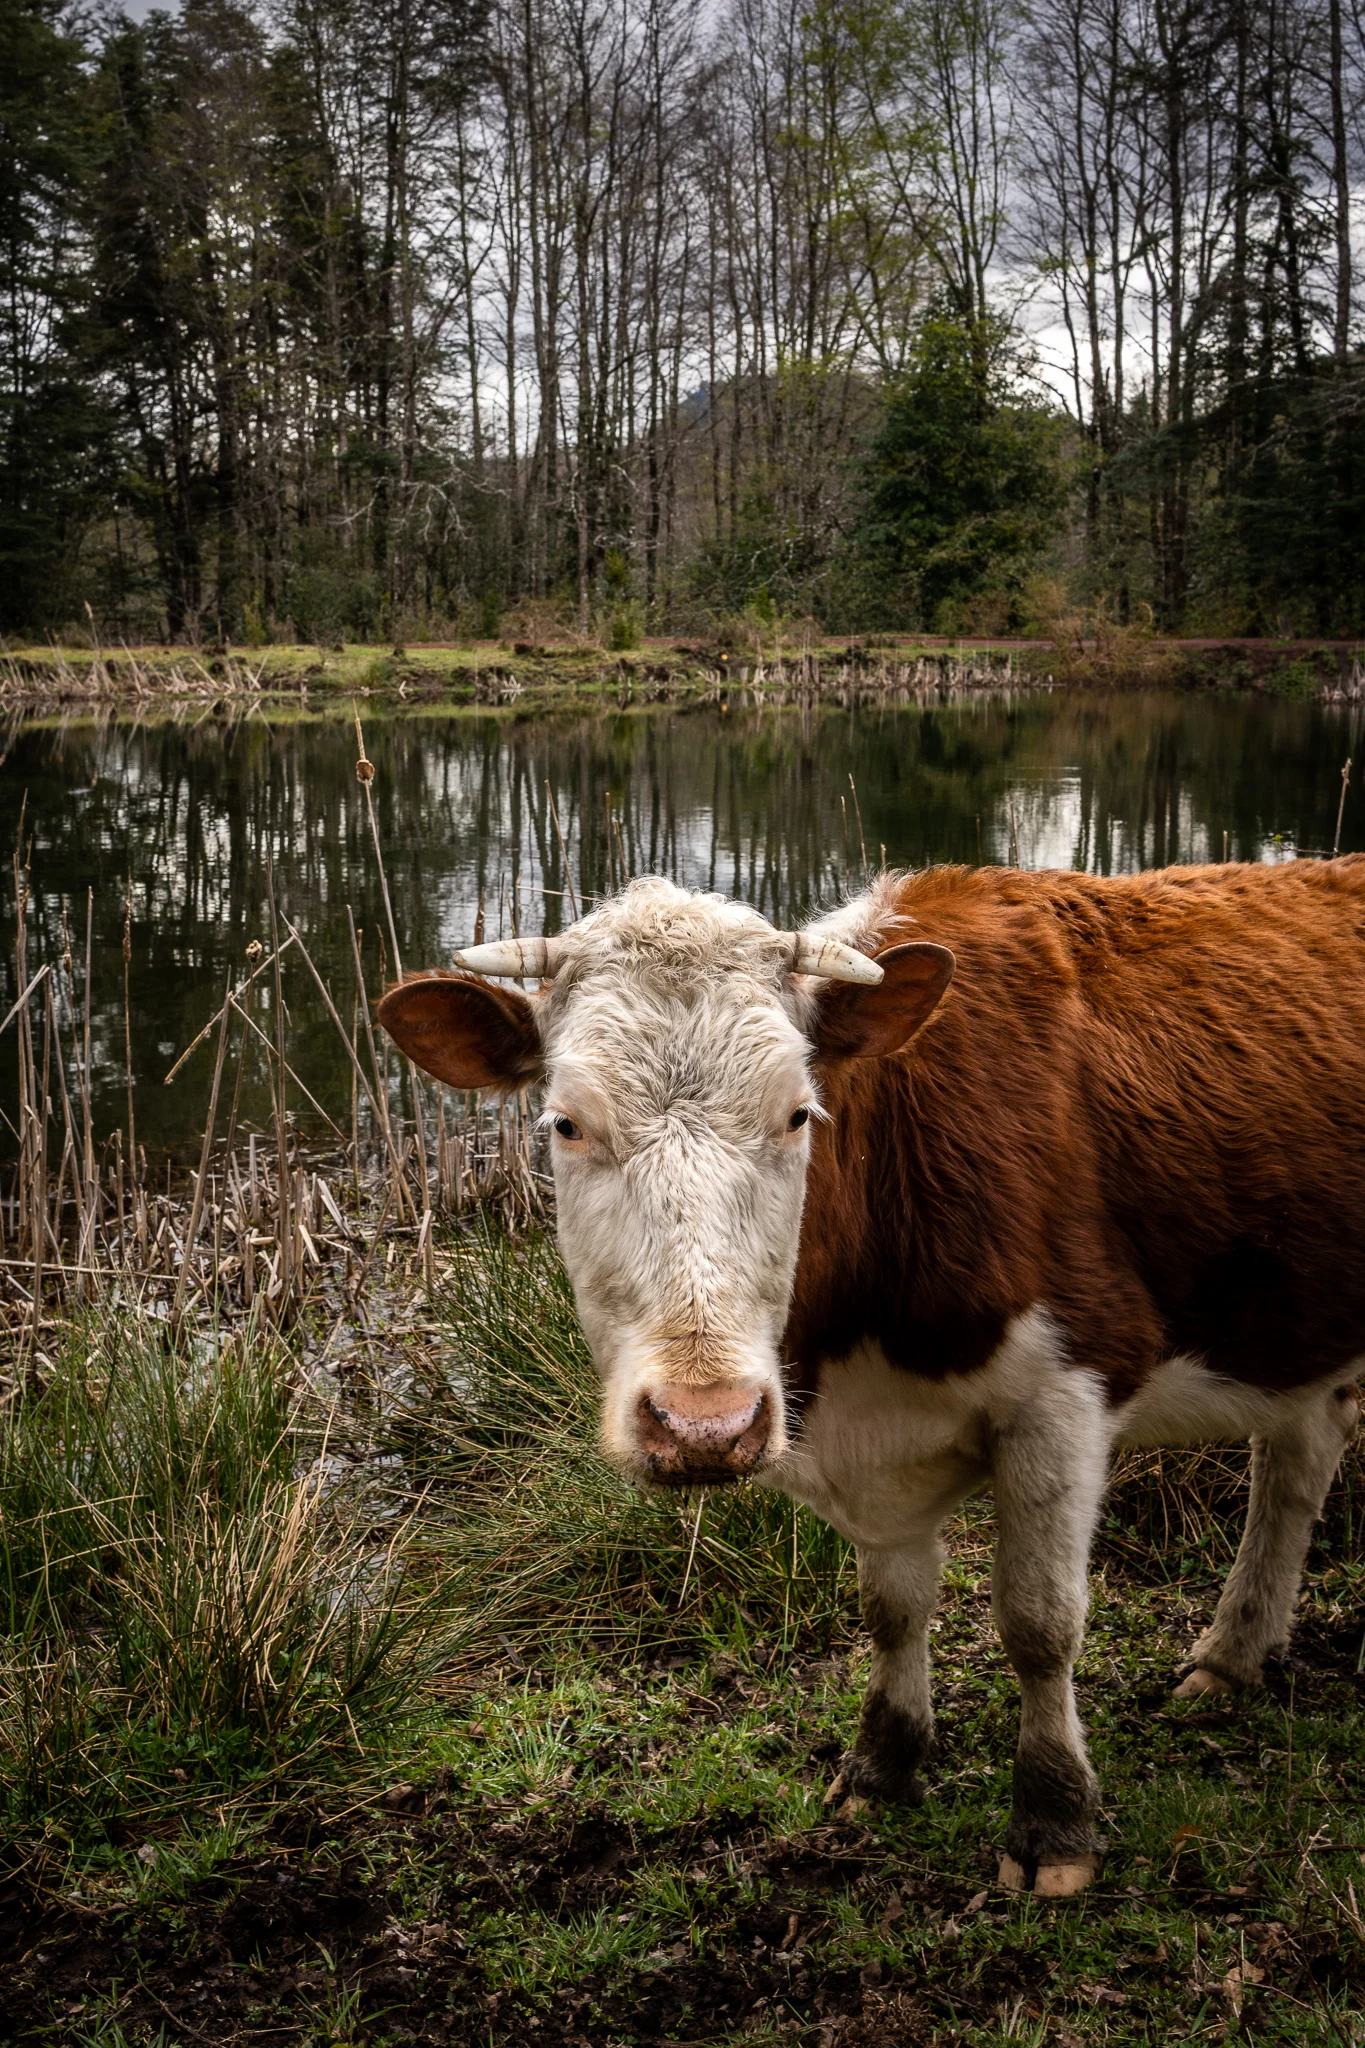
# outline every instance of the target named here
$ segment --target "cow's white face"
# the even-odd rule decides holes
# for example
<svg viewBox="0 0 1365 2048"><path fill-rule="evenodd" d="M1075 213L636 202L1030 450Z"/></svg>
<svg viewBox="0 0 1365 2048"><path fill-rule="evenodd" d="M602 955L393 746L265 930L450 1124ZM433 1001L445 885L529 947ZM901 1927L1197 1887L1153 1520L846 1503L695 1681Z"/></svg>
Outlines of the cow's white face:
<svg viewBox="0 0 1365 2048"><path fill-rule="evenodd" d="M651 879L635 883L557 940L554 978L533 998L460 978L415 978L387 995L380 1016L401 1046L430 1071L463 1086L543 1080L558 1209L558 1233L584 1329L603 1380L603 1441L614 1460L637 1477L664 1484L714 1483L751 1473L780 1456L786 1445L780 1343L793 1287L813 1123L821 1113L815 1065L823 984L792 972L792 940L747 908ZM840 1054L888 1051L886 1021L898 1046L925 1019L951 975L951 955L924 946L899 948L916 987L841 989ZM865 1005L874 1043L856 1044L855 999Z"/></svg>
<svg viewBox="0 0 1365 2048"><path fill-rule="evenodd" d="M733 1476L779 1454L785 1443L779 1344L792 1289L817 1088L809 1067L810 1044L797 1022L771 927L720 915L708 905L705 917L727 943L723 957L686 976L647 959L587 972L565 1002L552 998L546 1033L546 1102L558 1208L558 1233L586 1334L604 1382L603 1438L610 1455L629 1469L667 1482Z"/></svg>

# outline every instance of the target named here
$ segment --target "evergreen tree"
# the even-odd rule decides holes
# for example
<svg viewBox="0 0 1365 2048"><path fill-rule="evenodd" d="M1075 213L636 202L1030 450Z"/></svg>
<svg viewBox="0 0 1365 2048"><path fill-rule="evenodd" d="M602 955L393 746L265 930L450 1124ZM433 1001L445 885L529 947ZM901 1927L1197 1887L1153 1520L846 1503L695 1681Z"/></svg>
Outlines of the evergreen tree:
<svg viewBox="0 0 1365 2048"><path fill-rule="evenodd" d="M1019 396L1019 352L1005 323L993 316L970 320L937 310L920 326L907 374L893 388L868 461L866 501L852 550L866 596L890 621L938 631L959 631L990 598L1002 624L1018 622L1020 590L1027 570L1056 527L1065 501L1057 419Z"/></svg>

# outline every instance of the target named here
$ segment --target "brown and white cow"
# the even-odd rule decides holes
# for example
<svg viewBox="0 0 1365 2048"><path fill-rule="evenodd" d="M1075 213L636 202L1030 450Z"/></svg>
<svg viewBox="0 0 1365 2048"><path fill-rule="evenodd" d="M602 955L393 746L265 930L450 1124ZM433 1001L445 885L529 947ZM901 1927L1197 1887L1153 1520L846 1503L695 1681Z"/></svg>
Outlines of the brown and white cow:
<svg viewBox="0 0 1365 2048"><path fill-rule="evenodd" d="M944 1520L973 1488L992 1485L998 1521L993 1611L1021 1688L1021 1722L1001 1881L1056 1896L1081 1888L1097 1867L1097 1791L1074 1701L1072 1675L1086 1618L1088 1549L1114 1448L1252 1438L1247 1530L1211 1626L1195 1644L1183 1695L1253 1683L1288 1636L1311 1528L1358 1415L1353 1386L1365 1354L1365 856L1331 862L1177 869L1117 879L981 868L881 877L867 895L798 934L779 932L745 906L639 880L558 938L475 948L456 959L475 974L414 977L387 994L379 1014L399 1045L432 1074L464 1089L545 1084L562 1248L603 1384L603 1440L613 1460L644 1482L677 1486L750 1477L804 1501L854 1543L874 1659L857 1740L832 1789L837 1803L917 1799L933 1732L927 1647ZM543 976L532 995L477 977Z"/></svg>

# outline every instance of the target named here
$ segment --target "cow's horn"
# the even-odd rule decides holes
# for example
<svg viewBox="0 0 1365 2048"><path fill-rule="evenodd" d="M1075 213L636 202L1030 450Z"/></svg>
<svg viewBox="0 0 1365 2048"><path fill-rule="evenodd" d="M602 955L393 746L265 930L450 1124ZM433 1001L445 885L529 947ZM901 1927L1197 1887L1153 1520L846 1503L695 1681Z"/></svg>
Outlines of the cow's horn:
<svg viewBox="0 0 1365 2048"><path fill-rule="evenodd" d="M884 979L884 969L868 956L836 940L799 933L793 935L792 971L839 981L875 986Z"/></svg>
<svg viewBox="0 0 1365 2048"><path fill-rule="evenodd" d="M490 976L551 978L560 959L557 940L543 937L530 937L475 945L456 952L453 957L455 966L475 973Z"/></svg>

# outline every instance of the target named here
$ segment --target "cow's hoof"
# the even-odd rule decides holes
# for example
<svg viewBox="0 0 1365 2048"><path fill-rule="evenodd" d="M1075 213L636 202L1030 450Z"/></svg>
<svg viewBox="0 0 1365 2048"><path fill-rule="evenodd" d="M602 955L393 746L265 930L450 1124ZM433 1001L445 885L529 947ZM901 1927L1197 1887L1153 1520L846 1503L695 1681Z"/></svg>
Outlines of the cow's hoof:
<svg viewBox="0 0 1365 2048"><path fill-rule="evenodd" d="M1174 1691L1174 1698L1190 1700L1205 1696L1215 1696L1228 1694L1236 1690L1232 1683L1215 1672L1203 1667L1195 1667Z"/></svg>
<svg viewBox="0 0 1365 2048"><path fill-rule="evenodd" d="M874 1818L880 1810L878 1802L857 1793L846 1784L844 1772L840 1772L830 1785L823 1798L823 1808L828 1816L837 1821L851 1823L863 1818Z"/></svg>
<svg viewBox="0 0 1365 2048"><path fill-rule="evenodd" d="M1034 1889L1036 1896L1059 1899L1076 1895L1088 1887L1099 1872L1099 1857L1093 1854L1062 1862L1039 1864Z"/></svg>
<svg viewBox="0 0 1365 2048"><path fill-rule="evenodd" d="M1073 1856L1067 1863L1039 1863L1037 1875L1030 1884L1028 1871L1010 1855L1000 1857L1000 1890L1008 1892L1033 1892L1039 1899L1069 1899L1085 1889L1099 1873L1100 1861L1099 1856Z"/></svg>

